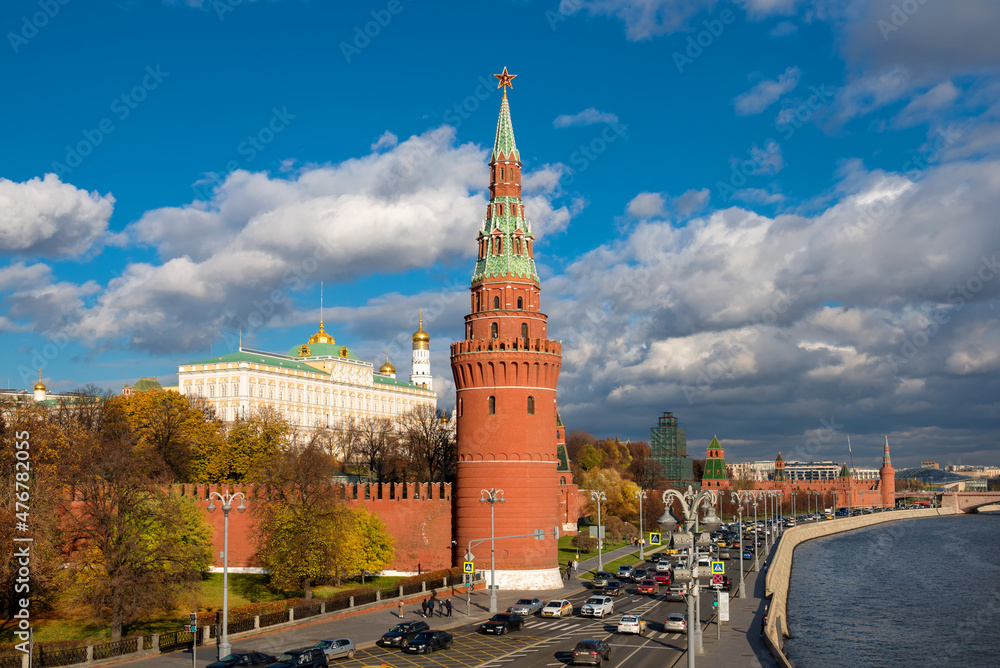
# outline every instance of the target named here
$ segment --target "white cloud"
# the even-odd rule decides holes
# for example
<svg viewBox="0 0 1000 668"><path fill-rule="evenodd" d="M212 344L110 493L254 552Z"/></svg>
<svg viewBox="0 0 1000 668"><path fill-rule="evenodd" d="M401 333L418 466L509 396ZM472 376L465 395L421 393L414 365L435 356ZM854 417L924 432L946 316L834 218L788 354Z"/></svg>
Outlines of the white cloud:
<svg viewBox="0 0 1000 668"><path fill-rule="evenodd" d="M708 202L710 198L710 191L706 187L699 190L688 190L674 200L674 207L681 216L687 216L702 209Z"/></svg>
<svg viewBox="0 0 1000 668"><path fill-rule="evenodd" d="M398 137L393 133L388 130L382 134L370 147L373 152L388 148L393 148L398 145Z"/></svg>
<svg viewBox="0 0 1000 668"><path fill-rule="evenodd" d="M475 239L486 205L487 149L470 144L455 145L453 127L443 126L371 154L337 164L308 167L286 177L236 170L215 190L211 201L149 211L127 230L130 239L156 248L163 263L132 263L86 308L81 308L71 333L84 340L110 342L126 338L134 349L159 352L204 348L223 331L259 326L249 316L283 319L293 312L293 294L320 281L347 282L377 273L395 273L470 260L475 250ZM525 174L524 195L527 214L542 247L547 236L563 231L582 203L557 204L559 178L565 167L551 164ZM273 303L264 310L256 304L270 299Z"/></svg>
<svg viewBox="0 0 1000 668"><path fill-rule="evenodd" d="M0 177L0 250L21 255L54 257L80 255L92 249L107 231L115 200L111 194L102 196L95 192L90 193L63 182L54 174L46 174L44 179L34 178L20 184Z"/></svg>
<svg viewBox="0 0 1000 668"><path fill-rule="evenodd" d="M661 216L665 213L665 199L661 193L642 192L635 196L626 206L626 210L629 215L638 218L651 218Z"/></svg>
<svg viewBox="0 0 1000 668"><path fill-rule="evenodd" d="M908 127L918 123L936 120L942 116L941 112L947 107L951 106L959 96L960 90L950 81L944 81L911 100L897 115L894 120L894 124L898 127Z"/></svg>
<svg viewBox="0 0 1000 668"><path fill-rule="evenodd" d="M615 114L607 112L602 112L592 107L573 115L559 115L553 122L554 128L563 128L577 126L583 126L602 123L614 124L618 122L618 118Z"/></svg>
<svg viewBox="0 0 1000 668"><path fill-rule="evenodd" d="M752 89L736 97L734 103L737 114L742 116L757 114L763 111L786 93L792 90L797 86L801 76L801 70L797 67L789 67L774 80L764 80L755 85Z"/></svg>
<svg viewBox="0 0 1000 668"><path fill-rule="evenodd" d="M770 36L775 37L782 37L794 34L798 31L798 26L790 21L782 21L773 27L769 33Z"/></svg>

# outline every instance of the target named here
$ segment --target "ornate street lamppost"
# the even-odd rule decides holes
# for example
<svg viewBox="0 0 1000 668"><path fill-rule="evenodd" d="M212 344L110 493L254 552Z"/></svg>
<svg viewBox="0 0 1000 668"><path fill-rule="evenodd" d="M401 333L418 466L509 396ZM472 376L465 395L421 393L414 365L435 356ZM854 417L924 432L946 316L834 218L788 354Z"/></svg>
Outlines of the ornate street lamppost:
<svg viewBox="0 0 1000 668"><path fill-rule="evenodd" d="M242 492L230 493L221 493L213 491L209 496L209 504L206 509L210 512L214 512L216 507L213 501L214 496L221 501L224 514L224 543L223 558L224 566L222 630L218 650L220 659L225 657L231 653L231 647L228 634L228 517L234 500L239 498L240 503L236 510L241 513L245 512L246 508L244 504L245 496Z"/></svg>
<svg viewBox="0 0 1000 668"><path fill-rule="evenodd" d="M490 586L491 590L490 599L490 606L489 613L497 613L496 583L495 578L495 536L494 513L495 503L505 503L503 490L491 489L487 490L481 490L481 494L480 503L486 502L490 503L491 531L490 545L491 549L491 579Z"/></svg>
<svg viewBox="0 0 1000 668"><path fill-rule="evenodd" d="M671 489L665 490L662 495L665 509L658 522L664 532L668 534L679 525L679 520L672 514L673 500L677 500L680 504L683 516L685 531L673 534L671 541L672 546L686 546L688 550L688 561L691 580L688 585L687 608L688 640L687 651L689 668L695 668L695 655L703 653L700 619L700 594L698 582L698 571L696 550L698 546L710 544L709 534L717 530L722 524L721 520L716 516L714 506L717 501L717 494L710 490L702 490L696 493L689 485L687 492L682 493ZM696 539L699 529L698 512L705 508L706 513L702 528L706 531ZM687 530L693 525L694 534Z"/></svg>
<svg viewBox="0 0 1000 668"><path fill-rule="evenodd" d="M634 492L634 497L639 500L639 542L640 550L639 552L640 560L645 560L644 551L644 536L643 521L642 502L647 496L646 490L639 490Z"/></svg>
<svg viewBox="0 0 1000 668"><path fill-rule="evenodd" d="M601 503L607 500L606 493L602 491L591 491L591 499L597 502L598 508L598 571L603 570L603 540L604 538L603 527L601 519Z"/></svg>
<svg viewBox="0 0 1000 668"><path fill-rule="evenodd" d="M744 526L742 522L743 505L755 496L753 490L745 490L743 491L731 491L731 501L738 504L740 547L740 555L739 559L740 567L740 572L739 595L742 600L746 597L743 570L743 549L744 551L743 540Z"/></svg>

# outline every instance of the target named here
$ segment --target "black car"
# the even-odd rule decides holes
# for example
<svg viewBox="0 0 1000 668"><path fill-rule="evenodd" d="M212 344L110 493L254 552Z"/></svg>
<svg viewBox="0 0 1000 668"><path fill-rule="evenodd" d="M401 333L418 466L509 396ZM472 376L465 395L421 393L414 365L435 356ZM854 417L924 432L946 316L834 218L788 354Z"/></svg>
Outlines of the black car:
<svg viewBox="0 0 1000 668"><path fill-rule="evenodd" d="M655 552L647 556L646 561L655 564L660 561L661 558L665 556L661 553Z"/></svg>
<svg viewBox="0 0 1000 668"><path fill-rule="evenodd" d="M580 663L587 663L599 666L603 660L610 661L610 647L605 641L598 639L585 639L578 642L573 651L572 656L571 665L576 665Z"/></svg>
<svg viewBox="0 0 1000 668"><path fill-rule="evenodd" d="M647 578L652 577L652 575L647 569L643 568L639 568L632 571L632 580L637 583Z"/></svg>
<svg viewBox="0 0 1000 668"><path fill-rule="evenodd" d="M611 580L603 587L602 594L609 596L618 596L622 594L624 590L624 584L618 580Z"/></svg>
<svg viewBox="0 0 1000 668"><path fill-rule="evenodd" d="M435 651L439 649L450 649L453 642L453 635L444 631L434 631L426 630L414 636L403 649L405 652L414 653L427 653Z"/></svg>
<svg viewBox="0 0 1000 668"><path fill-rule="evenodd" d="M524 618L520 615L516 613L498 613L481 625L480 631L484 633L501 634L505 634L511 631L520 630L524 625Z"/></svg>
<svg viewBox="0 0 1000 668"><path fill-rule="evenodd" d="M377 644L382 646L393 647L405 647L407 643L420 633L430 630L428 624L423 621L413 621L411 622L404 622L397 624L384 634Z"/></svg>
<svg viewBox="0 0 1000 668"><path fill-rule="evenodd" d="M275 662L270 664L267 668L328 668L329 664L323 649L312 647L295 650L290 650L283 653L279 656Z"/></svg>
<svg viewBox="0 0 1000 668"><path fill-rule="evenodd" d="M209 665L207 668L214 668L263 667L272 664L276 661L276 657L259 652L234 652Z"/></svg>

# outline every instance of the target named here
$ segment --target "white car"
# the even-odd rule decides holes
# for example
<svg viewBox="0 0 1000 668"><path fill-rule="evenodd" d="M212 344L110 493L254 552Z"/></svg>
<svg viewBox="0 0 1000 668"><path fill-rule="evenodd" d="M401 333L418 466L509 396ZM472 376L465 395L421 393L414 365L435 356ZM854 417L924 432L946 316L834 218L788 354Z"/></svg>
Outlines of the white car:
<svg viewBox="0 0 1000 668"><path fill-rule="evenodd" d="M570 601L566 600L552 600L541 609L541 617L555 617L572 616L573 611L573 607Z"/></svg>
<svg viewBox="0 0 1000 668"><path fill-rule="evenodd" d="M665 572L669 572L672 566L670 562L666 560L662 560L656 563L656 572L660 573Z"/></svg>
<svg viewBox="0 0 1000 668"><path fill-rule="evenodd" d="M591 596L583 605L580 612L581 616L587 616L603 618L606 615L613 612L614 603L612 598L608 596Z"/></svg>
<svg viewBox="0 0 1000 668"><path fill-rule="evenodd" d="M617 633L633 633L642 636L646 629L646 621L638 615L630 614L624 614L621 618L618 624Z"/></svg>

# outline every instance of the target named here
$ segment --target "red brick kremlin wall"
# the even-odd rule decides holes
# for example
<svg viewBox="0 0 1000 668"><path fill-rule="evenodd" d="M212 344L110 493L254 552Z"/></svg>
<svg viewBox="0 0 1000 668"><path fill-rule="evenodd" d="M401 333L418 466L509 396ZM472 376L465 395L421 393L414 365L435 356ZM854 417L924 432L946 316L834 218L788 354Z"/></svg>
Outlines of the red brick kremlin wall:
<svg viewBox="0 0 1000 668"><path fill-rule="evenodd" d="M360 505L379 516L395 539L395 560L385 570L404 572L432 571L451 567L452 514L451 485L443 483L344 484L336 486L341 496L349 506ZM262 490L252 485L237 485L227 488L217 485L175 485L175 490L182 495L194 497L198 507L204 510L205 519L213 531L214 566L222 567L221 553L224 541L224 515L219 501L215 498L216 512L207 512L209 492L242 491L246 496L247 512L236 512L237 500L229 514L229 567L260 567L254 558L257 544L256 518L251 509L258 504L268 503Z"/></svg>

